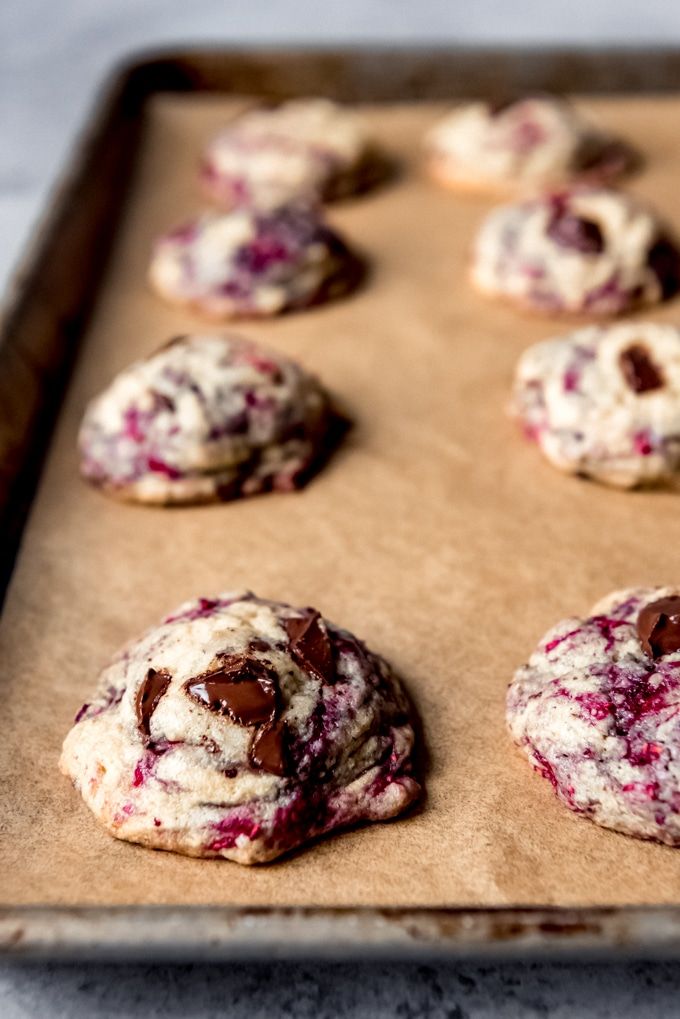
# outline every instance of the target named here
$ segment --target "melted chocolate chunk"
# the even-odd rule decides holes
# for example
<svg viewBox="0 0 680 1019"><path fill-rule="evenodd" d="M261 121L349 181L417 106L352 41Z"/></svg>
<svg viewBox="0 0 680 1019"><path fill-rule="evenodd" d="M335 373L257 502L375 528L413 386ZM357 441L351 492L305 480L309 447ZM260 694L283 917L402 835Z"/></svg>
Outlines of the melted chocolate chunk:
<svg viewBox="0 0 680 1019"><path fill-rule="evenodd" d="M276 712L277 690L276 674L259 661L242 657L225 659L220 669L208 674L189 680L185 687L189 695L216 713L229 715L235 723L245 726L260 725L274 718Z"/></svg>
<svg viewBox="0 0 680 1019"><path fill-rule="evenodd" d="M637 632L644 651L654 659L680 650L680 595L674 595L658 599L643 607L639 614L637 621Z"/></svg>
<svg viewBox="0 0 680 1019"><path fill-rule="evenodd" d="M547 227L547 235L560 246L573 249L585 254L600 254L604 249L604 240L599 225L595 222L575 215L558 207L555 214Z"/></svg>
<svg viewBox="0 0 680 1019"><path fill-rule="evenodd" d="M249 644L249 649L254 651L265 652L271 652L272 648L271 643L264 639L259 637L253 637Z"/></svg>
<svg viewBox="0 0 680 1019"><path fill-rule="evenodd" d="M620 356L620 364L625 379L630 388L637 393L642 393L662 388L664 384L663 377L651 359L647 348L641 344L634 344L622 352Z"/></svg>
<svg viewBox="0 0 680 1019"><path fill-rule="evenodd" d="M289 637L291 654L298 664L305 670L310 672L323 682L332 682L335 674L331 644L327 632L319 626L320 614L312 608L303 610L304 615L284 620L284 626Z"/></svg>
<svg viewBox="0 0 680 1019"><path fill-rule="evenodd" d="M136 713L139 731L146 737L150 738L150 719L160 700L166 692L171 680L170 673L166 669L156 670L150 667L144 681L138 691L136 699Z"/></svg>
<svg viewBox="0 0 680 1019"><path fill-rule="evenodd" d="M286 775L288 770L286 739L287 732L285 723L279 720L262 727L255 734L249 752L250 763L260 770L282 777Z"/></svg>

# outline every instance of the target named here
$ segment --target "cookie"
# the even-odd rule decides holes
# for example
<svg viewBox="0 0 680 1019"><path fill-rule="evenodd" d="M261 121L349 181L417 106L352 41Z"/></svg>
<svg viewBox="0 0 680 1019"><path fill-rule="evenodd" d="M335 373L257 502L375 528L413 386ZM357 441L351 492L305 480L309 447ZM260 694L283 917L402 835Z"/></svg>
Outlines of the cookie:
<svg viewBox="0 0 680 1019"><path fill-rule="evenodd" d="M430 130L425 142L428 171L435 181L446 187L468 191L502 193L534 191L564 185L576 179L606 182L630 169L634 161L632 149L610 135L564 100L548 96L531 96L505 103L475 102L454 110Z"/></svg>
<svg viewBox="0 0 680 1019"><path fill-rule="evenodd" d="M134 363L119 374L108 387L88 405L79 433L82 476L110 495L143 503L170 504L226 500L269 490L288 491L302 484L325 450L332 416L328 398L317 381L291 360L239 336L189 335L175 339L145 360Z"/></svg>
<svg viewBox="0 0 680 1019"><path fill-rule="evenodd" d="M526 665L517 671L507 693L507 716L511 734L538 772L549 781L558 797L568 808L602 826L673 846L680 845L680 588L635 588L616 592L595 605L588 618L566 618L544 636Z"/></svg>
<svg viewBox="0 0 680 1019"><path fill-rule="evenodd" d="M302 308L346 294L356 286L363 274L360 262L343 241L311 208L288 207L265 213L242 209L223 214L206 213L164 235L156 243L149 271L150 282L157 293L170 302L186 306L211 319L272 316L287 310Z"/></svg>
<svg viewBox="0 0 680 1019"><path fill-rule="evenodd" d="M206 149L201 166L202 183L209 197L223 207L251 206L263 210L273 209L297 201L333 201L367 189L379 181L386 171L384 161L370 143L355 113L327 99L299 99L271 108L258 108L241 115L215 137Z"/></svg>
<svg viewBox="0 0 680 1019"><path fill-rule="evenodd" d="M539 343L524 351L516 370L512 409L528 437L536 441L549 462L565 472L583 475L607 484L627 488L671 480L680 470L680 329L670 325L637 322L585 328L569 335Z"/></svg>
<svg viewBox="0 0 680 1019"><path fill-rule="evenodd" d="M246 865L270 860L325 833L363 821L382 821L397 815L418 797L420 788L412 767L414 736L406 697L386 662L348 632L335 626L313 609L298 609L241 592L186 603L159 625L123 649L101 675L97 695L81 709L63 747L60 769L71 778L100 823L116 838L199 857L223 857Z"/></svg>
<svg viewBox="0 0 680 1019"><path fill-rule="evenodd" d="M652 305L676 293L680 283L680 254L675 243L655 214L632 197L602 188L580 188L496 208L486 217L476 238L471 280L484 295L505 298L521 308L549 315L616 316L642 306Z"/></svg>

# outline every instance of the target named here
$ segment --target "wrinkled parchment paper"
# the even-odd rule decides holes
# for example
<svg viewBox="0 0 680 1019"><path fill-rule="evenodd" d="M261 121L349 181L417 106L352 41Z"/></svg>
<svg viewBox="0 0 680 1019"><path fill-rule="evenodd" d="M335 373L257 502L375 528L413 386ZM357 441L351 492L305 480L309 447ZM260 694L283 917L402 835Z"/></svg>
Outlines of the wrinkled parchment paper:
<svg viewBox="0 0 680 1019"><path fill-rule="evenodd" d="M680 852L602 830L568 813L512 745L504 727L505 684L545 630L562 616L582 612L610 589L629 584L677 582L680 578L680 496L666 493L622 493L559 475L522 439L504 413L513 364L525 345L568 328L558 322L528 318L476 296L466 282L466 259L473 230L489 203L440 191L420 175L416 159L421 134L440 112L435 106L367 109L364 116L388 149L402 158L403 176L377 193L332 209L331 217L374 263L369 285L353 298L270 322L240 324L238 330L297 358L321 376L357 424L323 473L299 494L272 495L214 507L167 510L118 505L79 482L74 439L84 403L132 359L149 352L171 335L202 328L199 318L163 305L144 284L149 247L154 235L201 205L194 168L203 142L240 104L204 96L157 99L150 110L140 163L107 278L84 344L25 538L2 621L2 720L0 801L2 898L8 903L164 904L448 905L680 903ZM114 840L102 831L57 767L61 741L103 664L119 645L187 598L242 586L294 604L312 604L386 655L402 675L421 714L430 756L426 802L410 817L331 838L278 864L258 869L152 851ZM680 231L680 99L639 98L593 102L592 106L643 149L649 164L630 186L659 205ZM677 300L655 317L678 321Z"/></svg>

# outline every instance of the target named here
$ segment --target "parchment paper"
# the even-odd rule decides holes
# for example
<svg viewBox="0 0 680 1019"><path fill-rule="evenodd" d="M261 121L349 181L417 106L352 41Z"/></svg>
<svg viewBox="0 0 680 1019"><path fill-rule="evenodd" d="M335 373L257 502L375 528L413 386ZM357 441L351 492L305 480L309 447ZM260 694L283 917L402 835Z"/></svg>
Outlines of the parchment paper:
<svg viewBox="0 0 680 1019"><path fill-rule="evenodd" d="M566 614L585 612L597 598L620 586L680 580L680 496L667 493L621 493L557 474L504 415L513 364L524 346L570 326L526 317L476 296L466 282L466 252L487 202L448 194L424 180L417 167L418 139L440 111L435 106L365 110L376 135L403 161L402 178L372 195L332 209L331 217L373 261L373 274L365 290L348 300L270 322L240 324L238 330L296 357L322 377L357 423L340 451L305 491L204 508L167 510L118 505L78 480L74 438L85 402L132 359L151 351L168 336L203 327L198 318L163 305L144 284L152 237L199 206L194 164L204 141L239 104L202 96L158 99L150 112L139 168L112 262L59 426L4 612L0 805L2 897L7 903L122 903L450 905L680 903L680 852L603 830L568 813L509 741L503 720L506 683L547 627ZM403 676L422 717L430 758L426 802L413 816L331 838L278 864L250 870L223 861L200 861L117 842L104 833L56 766L61 742L103 664L119 645L187 598L244 585L269 598L314 605L386 655ZM649 164L630 186L656 203L680 229L680 99L636 98L592 103L610 124L641 145ZM660 320L678 320L678 301L657 312Z"/></svg>

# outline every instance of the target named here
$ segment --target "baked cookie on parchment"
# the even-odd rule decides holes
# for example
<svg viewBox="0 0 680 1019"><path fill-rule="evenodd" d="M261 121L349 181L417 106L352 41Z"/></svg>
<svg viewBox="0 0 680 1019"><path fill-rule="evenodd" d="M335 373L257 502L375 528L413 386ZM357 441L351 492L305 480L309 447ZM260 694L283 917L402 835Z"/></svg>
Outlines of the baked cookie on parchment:
<svg viewBox="0 0 680 1019"><path fill-rule="evenodd" d="M635 160L632 149L614 137L565 100L545 95L537 95L501 102L474 102L453 110L429 131L425 144L428 171L436 182L446 187L466 191L496 194L508 194L537 191L565 185L576 180L609 181L631 168Z"/></svg>
<svg viewBox="0 0 680 1019"><path fill-rule="evenodd" d="M413 774L414 735L408 702L389 665L350 633L335 626L311 608L298 609L239 591L186 603L155 628L123 648L101 675L97 695L82 707L62 749L61 770L70 777L101 824L116 838L199 857L221 857L246 864L268 861L327 832L363 821L383 821L400 813L419 796L420 786Z"/></svg>
<svg viewBox="0 0 680 1019"><path fill-rule="evenodd" d="M672 325L636 322L588 327L562 337L537 343L523 353L516 369L512 409L528 437L536 442L548 460L559 469L623 488L668 482L676 478L680 469L680 329Z"/></svg>
<svg viewBox="0 0 680 1019"><path fill-rule="evenodd" d="M522 309L551 316L610 317L655 304L677 293L680 286L680 254L675 240L653 211L631 196L607 189L589 187L545 195L494 209L483 222L474 245L472 282L484 295L506 299Z"/></svg>
<svg viewBox="0 0 680 1019"><path fill-rule="evenodd" d="M196 334L180 337L120 373L105 390L88 405L79 434L81 476L110 495L131 501L160 504L196 503L231 499L270 490L289 491L302 484L327 451L331 426L338 416L330 409L329 399L317 380L288 358L241 337Z"/></svg>
<svg viewBox="0 0 680 1019"><path fill-rule="evenodd" d="M289 206L264 213L244 208L227 213L205 213L165 234L155 244L149 270L149 280L155 291L169 302L187 307L209 319L221 320L239 317L266 317L324 302L346 294L357 286L363 275L363 265L338 234L310 207Z"/></svg>
<svg viewBox="0 0 680 1019"><path fill-rule="evenodd" d="M244 205L268 211L296 201L333 201L363 191L377 183L387 173L387 163L370 142L357 113L325 98L292 100L275 107L261 107L245 112L216 135L205 151L201 166L201 176L205 191L212 200L226 209Z"/></svg>
<svg viewBox="0 0 680 1019"><path fill-rule="evenodd" d="M672 846L680 845L680 588L633 588L615 592L595 605L586 618L573 617L563 620L544 635L528 662L516 672L507 696L507 719L513 737L538 772L551 783L557 796L568 808L602 826Z"/></svg>

